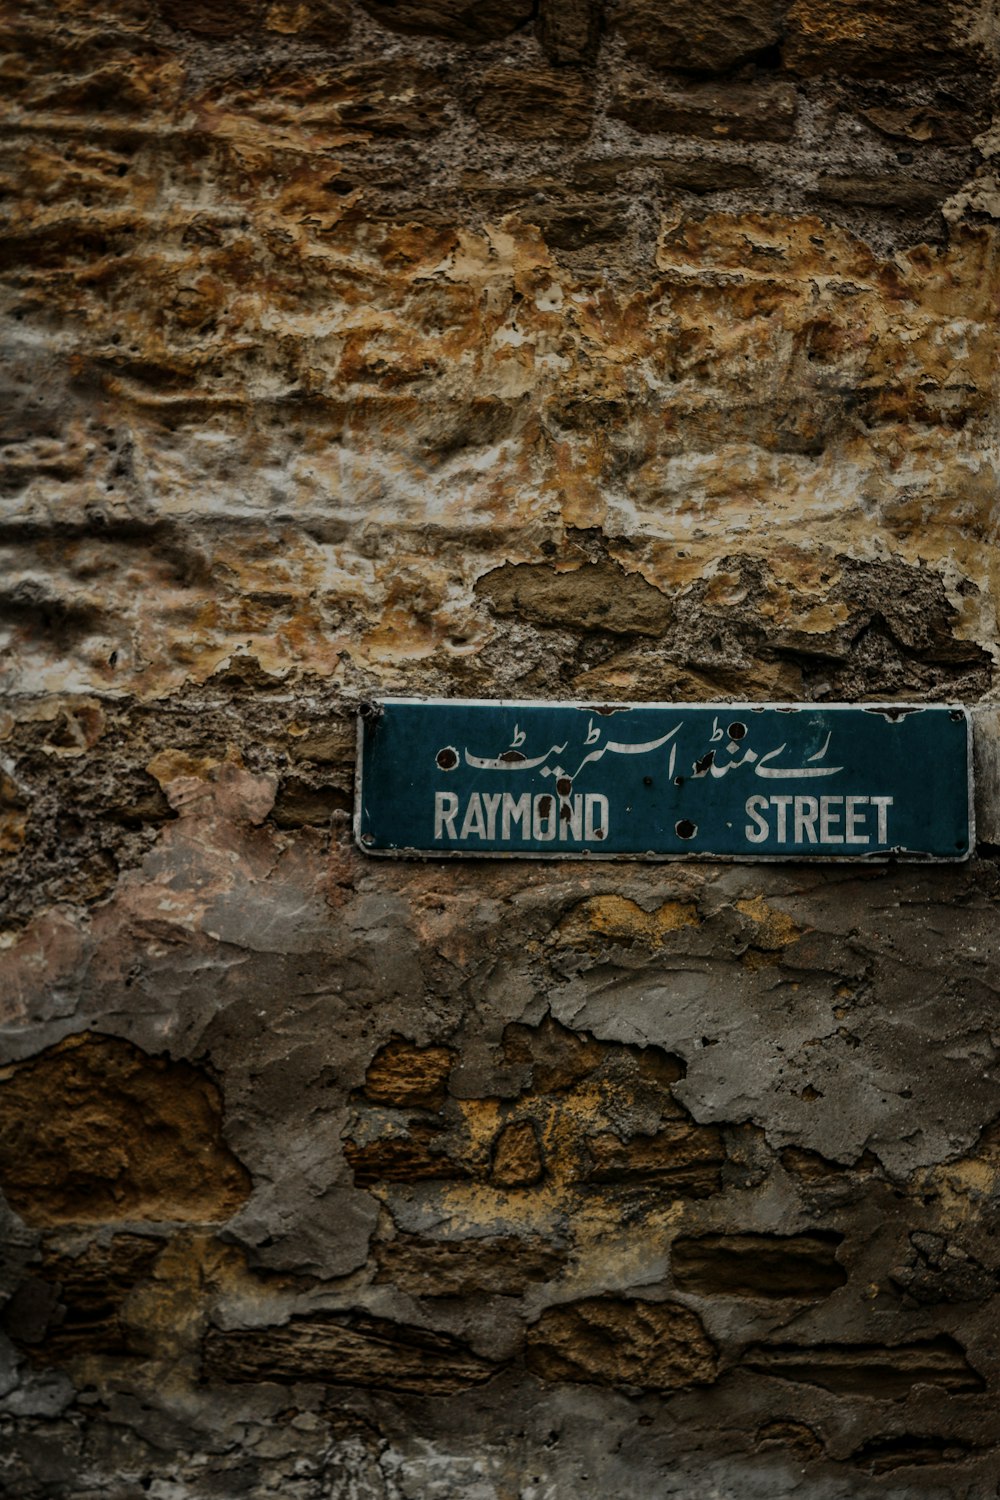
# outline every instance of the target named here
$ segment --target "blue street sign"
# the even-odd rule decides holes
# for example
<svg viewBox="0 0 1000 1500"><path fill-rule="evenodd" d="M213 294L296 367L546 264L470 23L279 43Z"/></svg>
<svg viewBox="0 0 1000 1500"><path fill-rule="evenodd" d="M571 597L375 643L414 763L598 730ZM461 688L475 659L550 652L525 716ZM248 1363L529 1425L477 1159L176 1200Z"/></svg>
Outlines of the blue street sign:
<svg viewBox="0 0 1000 1500"><path fill-rule="evenodd" d="M973 848L970 725L967 709L950 706L871 705L631 704L390 699L364 706L360 718L355 833L361 847L373 855L579 857L869 860L889 856L952 861L967 858Z"/></svg>

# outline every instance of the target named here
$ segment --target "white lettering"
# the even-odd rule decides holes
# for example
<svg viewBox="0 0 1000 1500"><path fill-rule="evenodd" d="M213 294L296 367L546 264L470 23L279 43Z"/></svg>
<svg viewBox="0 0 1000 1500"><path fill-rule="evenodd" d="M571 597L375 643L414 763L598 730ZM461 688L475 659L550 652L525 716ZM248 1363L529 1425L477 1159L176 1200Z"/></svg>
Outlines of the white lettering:
<svg viewBox="0 0 1000 1500"><path fill-rule="evenodd" d="M865 814L856 810L867 805L869 801L868 796L846 796L845 802L846 843L851 844L868 844L870 840L867 834L858 832L859 827L863 827L865 820Z"/></svg>
<svg viewBox="0 0 1000 1500"><path fill-rule="evenodd" d="M761 814L767 810L769 798L759 795L749 797L746 803L745 810L748 817L754 819L755 825L747 824L745 828L745 835L749 842L761 843L768 837L769 831L768 823ZM779 799L771 798L771 802L789 800L784 798Z"/></svg>
<svg viewBox="0 0 1000 1500"><path fill-rule="evenodd" d="M455 819L459 805L459 800L457 794L450 792L437 792L435 796L435 807L434 836L436 840L442 838L445 827L449 837L453 839L457 837L455 830Z"/></svg>
<svg viewBox="0 0 1000 1500"><path fill-rule="evenodd" d="M771 802L777 811L777 821L776 836L778 841L783 843L787 841L787 810L793 801L793 797L789 795L781 795L770 798Z"/></svg>
<svg viewBox="0 0 1000 1500"><path fill-rule="evenodd" d="M482 801L486 812L487 822L487 832L486 837L490 840L496 839L496 815L501 802L502 794L498 793L493 794L482 793Z"/></svg>
<svg viewBox="0 0 1000 1500"><path fill-rule="evenodd" d="M508 841L512 836L512 826L520 824L522 837L527 838L531 820L531 794L526 792L516 799L511 794L503 793L501 824L501 838Z"/></svg>
<svg viewBox="0 0 1000 1500"><path fill-rule="evenodd" d="M837 809L843 804L843 797L820 796L820 841L824 843L839 844L844 842L843 834L832 832L834 824L839 825L841 814Z"/></svg>
<svg viewBox="0 0 1000 1500"><path fill-rule="evenodd" d="M609 806L607 797L601 794L588 793L585 798L585 837L587 841L605 839L608 833L609 817Z"/></svg>
<svg viewBox="0 0 1000 1500"><path fill-rule="evenodd" d="M878 821L878 832L877 837L880 844L888 843L888 832L887 825L888 821L887 812L888 807L893 805L894 798L890 797L871 797L871 804L877 809Z"/></svg>
<svg viewBox="0 0 1000 1500"><path fill-rule="evenodd" d="M772 837L768 814L772 808L775 813L774 841L779 844L868 845L872 840L868 831L866 809L870 807L876 810L879 843L888 844L888 809L894 805L894 797L842 796L825 796L821 797L780 795L765 797L757 794L746 801L745 812L752 821L744 826L747 841L759 845Z"/></svg>
<svg viewBox="0 0 1000 1500"><path fill-rule="evenodd" d="M795 830L795 843L804 843L807 835L810 843L816 843L815 824L819 809L816 797L803 796L794 798Z"/></svg>
<svg viewBox="0 0 1000 1500"><path fill-rule="evenodd" d="M610 834L609 798L599 792L560 797L552 793L530 794L473 792L469 796L459 830L460 796L450 791L435 792L434 840L528 841L605 842ZM877 822L877 843L889 845L889 809L895 805L893 796L851 796L757 795L746 799L744 835L749 844L864 846L874 842L867 810L873 808Z"/></svg>
<svg viewBox="0 0 1000 1500"><path fill-rule="evenodd" d="M486 831L481 800L479 793L473 793L469 799L461 830L460 838L464 840L475 834L481 839L486 838Z"/></svg>

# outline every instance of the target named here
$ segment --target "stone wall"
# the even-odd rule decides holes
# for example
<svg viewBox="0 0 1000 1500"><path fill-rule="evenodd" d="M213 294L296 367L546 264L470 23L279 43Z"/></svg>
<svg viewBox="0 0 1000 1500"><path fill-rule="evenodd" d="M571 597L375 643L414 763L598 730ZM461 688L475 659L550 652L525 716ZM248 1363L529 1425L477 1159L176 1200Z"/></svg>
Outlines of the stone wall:
<svg viewBox="0 0 1000 1500"><path fill-rule="evenodd" d="M2 915L0 1489L15 1500L653 1500L995 1496L1000 1478L1000 1058L997 846L947 867L370 862L350 842L355 710L377 693L588 698L990 701L998 631L997 82L1000 21L981 0L321 0L19 0L6 18L2 255L4 336L0 765Z"/></svg>

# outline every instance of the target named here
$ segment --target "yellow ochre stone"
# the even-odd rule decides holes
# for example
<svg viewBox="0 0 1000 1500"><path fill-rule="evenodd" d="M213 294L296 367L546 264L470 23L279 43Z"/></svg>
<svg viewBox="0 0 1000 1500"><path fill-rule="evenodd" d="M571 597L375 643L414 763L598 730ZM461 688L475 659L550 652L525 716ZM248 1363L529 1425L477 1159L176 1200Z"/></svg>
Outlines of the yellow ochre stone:
<svg viewBox="0 0 1000 1500"><path fill-rule="evenodd" d="M613 893L589 898L571 911L554 932L555 941L568 945L591 942L596 938L625 943L635 942L651 946L660 945L668 934L698 925L699 917L695 903L680 901L668 901L649 912L632 900Z"/></svg>

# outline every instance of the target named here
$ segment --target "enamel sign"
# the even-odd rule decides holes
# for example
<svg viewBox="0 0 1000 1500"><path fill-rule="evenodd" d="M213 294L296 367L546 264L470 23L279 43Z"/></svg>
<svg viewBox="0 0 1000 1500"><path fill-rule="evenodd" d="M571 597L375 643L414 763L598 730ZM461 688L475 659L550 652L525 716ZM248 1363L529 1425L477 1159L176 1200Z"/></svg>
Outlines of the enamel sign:
<svg viewBox="0 0 1000 1500"><path fill-rule="evenodd" d="M685 859L962 860L973 848L970 719L963 707L929 705L586 704L553 702L388 699L364 706L360 716L355 835L365 852L389 856Z"/></svg>

